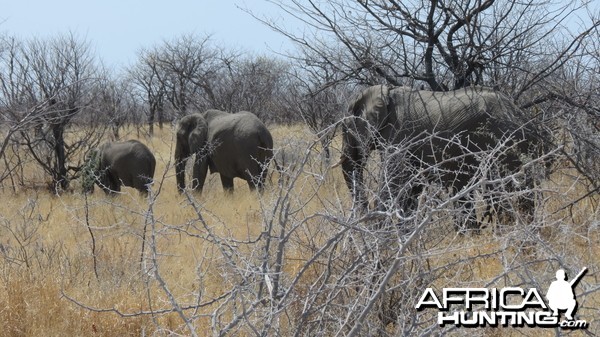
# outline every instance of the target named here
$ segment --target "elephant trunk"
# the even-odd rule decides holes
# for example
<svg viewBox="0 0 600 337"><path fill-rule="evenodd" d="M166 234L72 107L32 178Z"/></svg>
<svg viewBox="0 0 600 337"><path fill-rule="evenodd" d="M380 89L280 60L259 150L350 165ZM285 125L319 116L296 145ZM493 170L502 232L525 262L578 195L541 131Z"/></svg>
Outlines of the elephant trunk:
<svg viewBox="0 0 600 337"><path fill-rule="evenodd" d="M368 209L368 200L366 196L363 179L364 166L363 161L357 158L355 159L343 157L340 161L345 182L351 193L353 201L353 208L360 213L365 213Z"/></svg>
<svg viewBox="0 0 600 337"><path fill-rule="evenodd" d="M353 118L347 121L343 124L342 135L342 149L341 157L338 163L334 164L332 167L341 166L344 179L353 199L353 208L360 213L365 213L368 209L368 201L365 190L363 176L366 162L368 158L368 154L372 146L372 142L368 134L368 128L361 124L362 120Z"/></svg>
<svg viewBox="0 0 600 337"><path fill-rule="evenodd" d="M185 174L186 160L189 155L189 149L188 152L184 143L183 145L179 138L177 141L175 152L175 166L177 186L178 192L181 193L185 190Z"/></svg>

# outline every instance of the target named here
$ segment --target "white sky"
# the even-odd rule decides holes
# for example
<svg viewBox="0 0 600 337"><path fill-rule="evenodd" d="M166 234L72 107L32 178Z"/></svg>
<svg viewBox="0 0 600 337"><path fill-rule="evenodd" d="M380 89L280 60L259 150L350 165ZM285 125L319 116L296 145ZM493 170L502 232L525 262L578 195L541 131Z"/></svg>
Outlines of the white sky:
<svg viewBox="0 0 600 337"><path fill-rule="evenodd" d="M216 44L258 53L291 50L291 44L281 35L272 31L240 8L249 8L259 16L277 16L277 8L263 0L110 0L2 0L0 4L0 33L6 33L21 38L54 36L71 32L90 42L96 53L107 65L117 67L124 66L135 61L138 50L184 34L194 33L199 35L212 34L212 40Z"/></svg>

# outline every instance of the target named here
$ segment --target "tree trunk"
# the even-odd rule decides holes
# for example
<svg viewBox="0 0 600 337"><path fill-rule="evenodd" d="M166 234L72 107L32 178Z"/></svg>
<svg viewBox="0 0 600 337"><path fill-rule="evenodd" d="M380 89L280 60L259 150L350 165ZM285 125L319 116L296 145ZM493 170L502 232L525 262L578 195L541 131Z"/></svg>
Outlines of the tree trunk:
<svg viewBox="0 0 600 337"><path fill-rule="evenodd" d="M150 106L149 117L148 116L149 131L149 135L152 136L153 136L153 129L155 118L156 109L155 108L151 102Z"/></svg>
<svg viewBox="0 0 600 337"><path fill-rule="evenodd" d="M52 127L52 132L54 141L53 148L54 153L55 157L55 164L53 176L53 187L55 192L63 191L67 189L69 185L69 181L67 176L66 157L65 151L64 132L65 125L61 123L59 124L54 124Z"/></svg>

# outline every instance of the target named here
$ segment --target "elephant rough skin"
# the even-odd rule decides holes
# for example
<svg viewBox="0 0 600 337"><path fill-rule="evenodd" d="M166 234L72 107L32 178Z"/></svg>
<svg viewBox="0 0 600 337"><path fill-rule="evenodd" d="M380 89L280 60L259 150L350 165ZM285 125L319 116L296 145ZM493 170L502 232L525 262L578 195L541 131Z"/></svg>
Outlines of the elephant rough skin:
<svg viewBox="0 0 600 337"><path fill-rule="evenodd" d="M150 185L152 183L156 165L155 157L147 146L136 140L130 140L123 142L109 142L102 145L97 149L90 159L92 162L92 172L95 178L95 182L108 194L112 194L121 191L121 185L136 188L142 195L147 195L149 191ZM90 184L84 185L84 192L93 192L93 180Z"/></svg>
<svg viewBox="0 0 600 337"><path fill-rule="evenodd" d="M363 184L363 173L369 153L376 148L382 153L388 145L408 144L406 150L397 159L408 164L396 164L394 176L396 180L389 184L399 189L392 192L380 186L380 202L390 201L393 193L401 194L399 205L404 212L414 208L418 195L423 191L422 184L416 183L411 186L407 182L416 180L410 168L424 169L428 172L436 171L427 180L438 179L443 186L451 188L456 192L465 187L476 172L479 162L475 154L494 148L501 141L507 141L507 145L515 145L514 151L506 151L497 159L497 166L503 169L504 173L517 171L522 167L521 154L543 152L544 135L531 128L531 124L517 122L519 118L523 119L522 113L509 98L488 88L470 87L448 92L419 91L404 87L392 87L379 85L366 88L349 106L350 117L346 118L342 124L343 132L342 154L339 162L332 167L341 165L346 183L351 192L355 206L361 211L368 209L368 201ZM473 218L472 201L462 200L469 213L468 227L479 228Z"/></svg>
<svg viewBox="0 0 600 337"><path fill-rule="evenodd" d="M185 160L195 154L192 188L201 192L203 188L208 169L212 173L219 173L223 187L226 192L233 192L233 178L241 178L246 180L251 190L257 188L262 191L267 174L267 168L273 156L273 139L265 125L253 113L245 111L234 113L229 113L217 110L209 110L203 113L185 116L179 122L177 128L177 140L175 153L177 188L181 193L185 188Z"/></svg>

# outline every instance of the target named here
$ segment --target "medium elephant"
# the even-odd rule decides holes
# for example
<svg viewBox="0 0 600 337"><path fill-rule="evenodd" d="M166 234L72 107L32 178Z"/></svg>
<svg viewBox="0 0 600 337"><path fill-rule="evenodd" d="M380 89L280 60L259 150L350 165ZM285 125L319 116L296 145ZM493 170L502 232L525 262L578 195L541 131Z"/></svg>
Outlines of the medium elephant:
<svg viewBox="0 0 600 337"><path fill-rule="evenodd" d="M149 191L150 185L152 183L156 165L155 157L147 146L136 140L131 140L123 142L109 142L105 143L96 149L88 160L88 169L84 176L84 192L93 192L94 182L100 186L107 194L112 194L121 190L121 186L126 186L136 188L142 195L147 195ZM89 177L93 174L93 178Z"/></svg>
<svg viewBox="0 0 600 337"><path fill-rule="evenodd" d="M223 187L226 192L232 192L234 187L233 182L234 177L246 180L251 190L257 188L262 191L267 174L267 168L273 156L273 140L269 131L255 114L245 111L234 113L229 113L217 110L209 110L203 113L188 115L180 120L177 127L177 142L175 152L177 186L180 192L185 189L185 161L194 154L196 158L194 163L192 188L201 192L208 170L212 173L219 173Z"/></svg>
<svg viewBox="0 0 600 337"><path fill-rule="evenodd" d="M363 173L369 153L377 148L383 155L391 145L405 144L404 151L387 165L396 166L386 173L386 188L380 187L380 207L388 207L384 204L392 199L392 193L403 195L400 199L400 207L404 211L414 208L418 195L422 194L424 184L414 177L415 172L427 172L425 179L430 181L436 179L444 186L459 192L476 173L480 163L477 154L494 148L501 142L512 147L513 151L504 151L494 164L506 173L513 173L521 169L523 154L541 151L544 137L527 123L520 123L519 119L524 118L522 111L506 96L491 89L480 87L471 87L445 92L420 91L405 87L389 87L385 85L367 87L349 106L350 115L342 124L343 138L341 159L333 167L341 165L345 181L352 194L354 204L362 211L367 209L369 203L365 191ZM469 210L468 227L478 227L473 218L473 212ZM462 198L467 210L473 207L471 198Z"/></svg>

